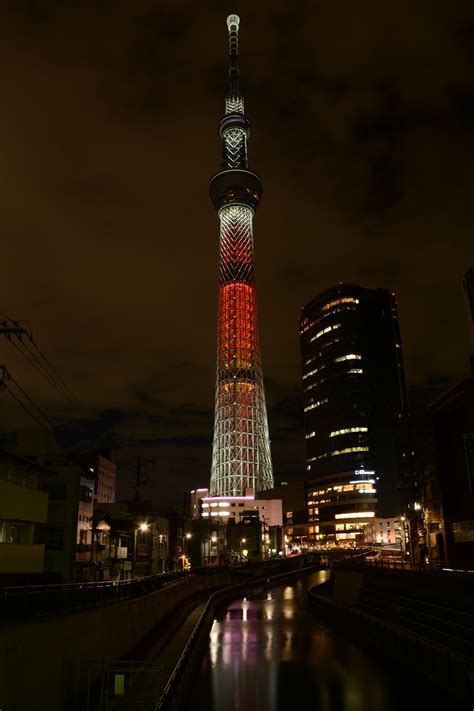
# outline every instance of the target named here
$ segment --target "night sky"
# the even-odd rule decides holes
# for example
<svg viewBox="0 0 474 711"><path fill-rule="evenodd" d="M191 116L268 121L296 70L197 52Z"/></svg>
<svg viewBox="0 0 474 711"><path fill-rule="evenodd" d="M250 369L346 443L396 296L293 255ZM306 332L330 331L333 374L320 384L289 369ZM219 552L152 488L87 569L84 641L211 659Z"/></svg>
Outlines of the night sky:
<svg viewBox="0 0 474 711"><path fill-rule="evenodd" d="M143 493L158 503L181 502L184 489L208 485L211 461L216 348L218 220L208 196L208 180L221 163L221 145L217 130L227 88L227 13L236 12L241 16L240 41L241 86L252 127L249 149L250 167L263 175L264 194L255 223L256 265L262 352L275 480L305 477L298 319L301 305L340 280L397 291L407 379L413 402L426 401L468 374L469 343L460 277L473 263L474 163L474 7L471 0L384 3L284 2L213 2L86 0L3 1L0 11L1 88L0 135L1 312L30 322L37 342L84 407L71 408L26 364L5 338L1 342L1 359L36 402L56 421L61 442L78 447L113 445L121 470L120 496L127 496L137 455L155 460L143 468L150 480ZM5 392L0 399L0 429L35 426Z"/></svg>

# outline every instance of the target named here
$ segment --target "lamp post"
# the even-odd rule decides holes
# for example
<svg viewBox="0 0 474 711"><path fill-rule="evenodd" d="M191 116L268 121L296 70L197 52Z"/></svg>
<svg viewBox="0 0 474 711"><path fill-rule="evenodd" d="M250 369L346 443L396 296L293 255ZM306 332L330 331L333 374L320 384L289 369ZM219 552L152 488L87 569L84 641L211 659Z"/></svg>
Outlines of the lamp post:
<svg viewBox="0 0 474 711"><path fill-rule="evenodd" d="M91 530L91 534L90 557L90 580L91 582L96 578L94 568L94 542L95 528L95 524L94 519L92 519Z"/></svg>
<svg viewBox="0 0 474 711"><path fill-rule="evenodd" d="M136 577L136 570L137 548L137 534L139 530L143 533L149 529L149 523L144 522L139 525L139 528L135 528L134 535L134 544L133 565L133 569L134 577Z"/></svg>
<svg viewBox="0 0 474 711"><path fill-rule="evenodd" d="M401 527L401 552L403 556L407 556L407 532L406 517L407 516L403 515L400 517Z"/></svg>
<svg viewBox="0 0 474 711"><path fill-rule="evenodd" d="M213 545L213 549L214 548L217 541L217 537L214 533L214 535L212 535L210 541ZM209 565L211 565L211 548L210 546L209 551L210 555L209 556Z"/></svg>
<svg viewBox="0 0 474 711"><path fill-rule="evenodd" d="M240 562L242 562L242 544L245 544L246 542L246 538L241 538L240 541Z"/></svg>
<svg viewBox="0 0 474 711"><path fill-rule="evenodd" d="M185 556L188 561L189 569L191 566L191 562L189 554L189 542L192 538L192 534L188 531L185 535L185 543L184 548ZM185 562L183 559L183 569L184 567Z"/></svg>

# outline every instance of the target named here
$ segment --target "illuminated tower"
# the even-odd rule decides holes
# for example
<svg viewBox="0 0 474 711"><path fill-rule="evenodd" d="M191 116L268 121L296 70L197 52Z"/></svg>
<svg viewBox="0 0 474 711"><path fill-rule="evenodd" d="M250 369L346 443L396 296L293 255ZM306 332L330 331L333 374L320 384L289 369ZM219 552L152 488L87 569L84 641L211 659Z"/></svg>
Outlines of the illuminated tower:
<svg viewBox="0 0 474 711"><path fill-rule="evenodd" d="M219 282L217 371L213 452L210 489L211 496L243 495L249 487L256 492L273 487L273 479L259 341L252 223L262 192L262 183L259 175L247 169L247 142L250 124L244 113L244 105L239 89L238 42L239 17L231 14L227 19L229 34L229 91L225 101L225 115L220 122L219 131L223 141L224 169L213 176L210 182L210 195L220 220Z"/></svg>

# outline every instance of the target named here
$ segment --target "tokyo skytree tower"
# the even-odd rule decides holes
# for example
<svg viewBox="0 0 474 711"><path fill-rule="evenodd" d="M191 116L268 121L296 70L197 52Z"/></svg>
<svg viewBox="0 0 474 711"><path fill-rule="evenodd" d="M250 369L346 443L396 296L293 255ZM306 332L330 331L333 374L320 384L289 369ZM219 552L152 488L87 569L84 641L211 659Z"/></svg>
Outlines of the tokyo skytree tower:
<svg viewBox="0 0 474 711"><path fill-rule="evenodd" d="M247 169L247 146L250 124L244 113L244 103L239 90L238 33L240 19L235 14L226 18L229 34L229 90L225 102L225 115L220 122L219 131L223 141L224 168L210 179L210 195L220 221L217 369L213 450L210 489L210 496L244 496L248 487L256 492L274 487L259 341L252 221L262 194L262 183L259 175Z"/></svg>

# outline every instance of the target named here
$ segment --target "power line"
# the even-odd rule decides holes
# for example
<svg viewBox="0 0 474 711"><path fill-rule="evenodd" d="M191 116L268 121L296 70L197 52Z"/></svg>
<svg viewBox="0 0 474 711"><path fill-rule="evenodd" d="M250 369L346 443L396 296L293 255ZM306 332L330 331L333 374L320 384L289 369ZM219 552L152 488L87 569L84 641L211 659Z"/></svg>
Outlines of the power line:
<svg viewBox="0 0 474 711"><path fill-rule="evenodd" d="M19 340L21 344L34 360L38 368L41 368L45 375L56 388L65 398L70 400L74 404L79 404L79 402L72 393L70 393L59 377L54 371L50 365L50 368L53 373L52 375L35 354L28 346L28 343L20 339ZM31 342L35 345L32 339ZM56 380L54 376L54 375L56 375Z"/></svg>
<svg viewBox="0 0 474 711"><path fill-rule="evenodd" d="M62 386L64 390L72 400L76 402L77 404L81 404L74 394L71 392L57 372L48 359L40 349L36 343L31 336L30 340L32 344L36 349L48 366L51 371L56 377L59 382Z"/></svg>
<svg viewBox="0 0 474 711"><path fill-rule="evenodd" d="M50 425L54 427L54 423L52 421L36 404L28 394L22 387L13 377L9 372L8 374L8 379L12 381L15 385L22 393L33 406L40 414Z"/></svg>
<svg viewBox="0 0 474 711"><path fill-rule="evenodd" d="M18 321L12 319L4 313L0 311L0 316L6 320L0 324L0 334L3 333L13 345L39 374L65 399L72 404L88 410L95 418L96 412L81 402L68 387L48 358L39 347L33 338L31 325L25 320ZM28 341L30 342L33 348L30 348ZM24 335L27 339L23 340ZM22 325L26 324L26 328ZM16 336L15 340L12 336Z"/></svg>
<svg viewBox="0 0 474 711"><path fill-rule="evenodd" d="M38 346L33 342L31 325L26 321L18 321L10 319L6 314L0 312L2 316L8 318L0 326L0 332L7 337L29 362L62 396L69 400L74 404L79 404L78 400L74 396L69 390L46 357L40 350ZM22 340L22 336L26 336L33 344L43 359L47 364L47 366L39 359L37 354L29 348L27 342ZM26 324L27 328L25 328L20 324ZM16 341L11 337L16 335Z"/></svg>
<svg viewBox="0 0 474 711"><path fill-rule="evenodd" d="M64 397L64 393L62 390L48 373L38 364L36 360L29 355L30 351L28 349L26 352L19 346L17 342L10 338L9 340L12 344L32 366L32 367L36 369L38 373L48 381L58 392L60 394ZM22 341L22 345L24 345Z"/></svg>
<svg viewBox="0 0 474 711"><path fill-rule="evenodd" d="M5 383L5 388L10 394L17 402L46 432L51 433L51 429L45 426L31 411L13 392Z"/></svg>

